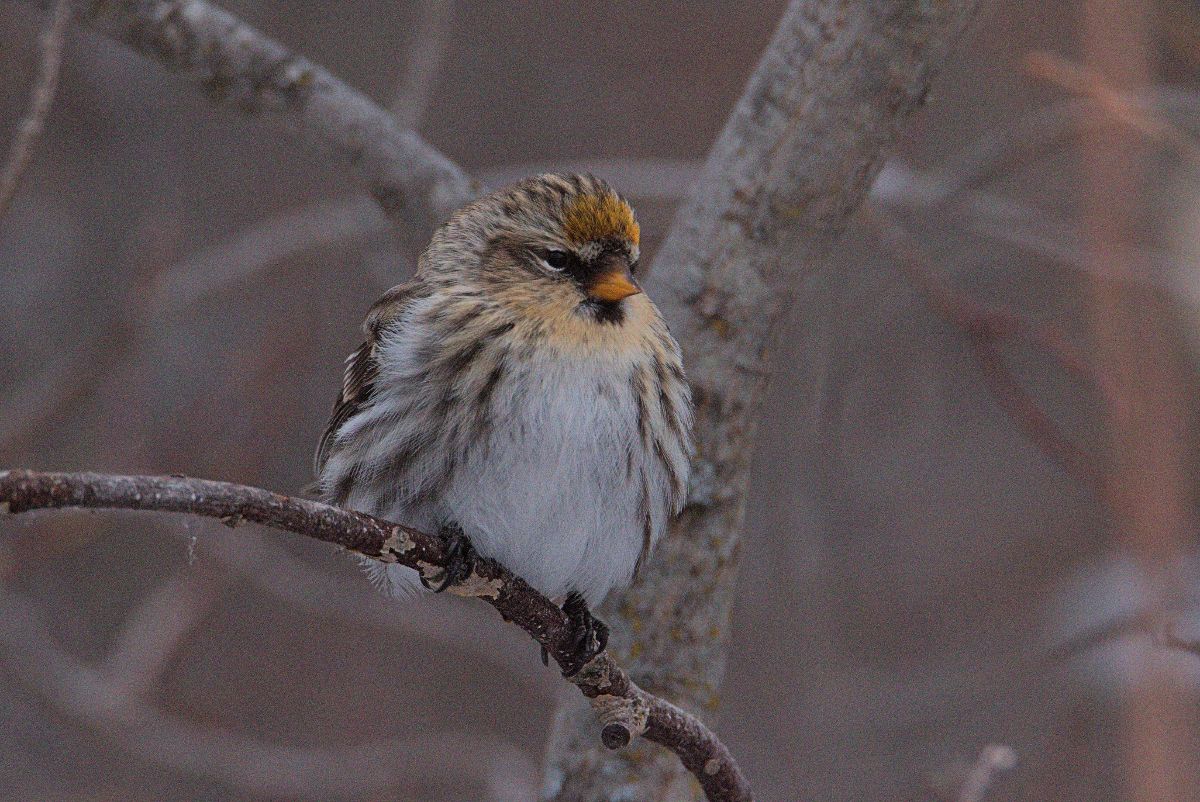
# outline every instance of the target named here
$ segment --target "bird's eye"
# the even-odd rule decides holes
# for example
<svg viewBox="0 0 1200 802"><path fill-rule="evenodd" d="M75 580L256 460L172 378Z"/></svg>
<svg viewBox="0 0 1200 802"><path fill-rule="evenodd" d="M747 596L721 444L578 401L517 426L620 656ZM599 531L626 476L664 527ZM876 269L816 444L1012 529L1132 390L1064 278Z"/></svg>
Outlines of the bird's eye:
<svg viewBox="0 0 1200 802"><path fill-rule="evenodd" d="M560 250L547 250L544 255L544 260L549 267L555 270L560 271L565 270L569 265L571 260L570 256L567 252Z"/></svg>

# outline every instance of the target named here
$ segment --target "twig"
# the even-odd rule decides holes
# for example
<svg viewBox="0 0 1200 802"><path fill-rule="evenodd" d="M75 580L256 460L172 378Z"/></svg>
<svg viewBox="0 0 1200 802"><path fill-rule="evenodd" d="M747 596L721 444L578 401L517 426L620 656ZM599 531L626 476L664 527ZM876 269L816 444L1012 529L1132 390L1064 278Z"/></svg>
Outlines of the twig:
<svg viewBox="0 0 1200 802"><path fill-rule="evenodd" d="M170 316L249 280L294 255L314 248L327 247L387 233L390 229L387 220L363 200L351 195L296 206L258 220L235 234L182 259L163 272L151 297L147 300L147 316L160 317ZM498 166L478 173L483 186L503 186L534 174L551 171L588 172L603 176L623 192L634 199L677 201L686 195L700 171L699 162L647 158L622 160L551 161Z"/></svg>
<svg viewBox="0 0 1200 802"><path fill-rule="evenodd" d="M1182 638L1176 634L1178 612L1173 612L1151 609L1120 616L1087 629L1066 639L1047 652L1044 659L1047 665L1061 664L1089 651L1119 639L1137 635L1148 636L1155 646L1200 657L1200 640Z"/></svg>
<svg viewBox="0 0 1200 802"><path fill-rule="evenodd" d="M312 249L346 243L389 231L388 223L366 199L351 196L335 198L290 208L262 219L214 244L184 258L163 271L145 305L145 321L168 319L193 306L243 283L290 257ZM153 327L159 333L162 327Z"/></svg>
<svg viewBox="0 0 1200 802"><path fill-rule="evenodd" d="M111 371L124 361L134 343L134 331L129 320L117 316L96 337L97 344L77 357L68 357L63 361L54 361L32 376L22 381L19 387L4 398L5 415L0 420L0 452L15 452L27 446L33 436L43 434L48 423L60 418L77 404L88 399L111 375Z"/></svg>
<svg viewBox="0 0 1200 802"><path fill-rule="evenodd" d="M385 631L423 637L448 650L467 650L474 657L509 672L515 681L524 683L531 694L545 696L546 685L528 672L528 657L514 655L494 628L464 638L456 634L455 622L461 623L464 614L483 613L483 608L453 608L449 605L396 605L364 583L348 583L310 566L270 539L254 533L221 531L204 537L202 543L205 552L221 563L223 569L246 580L257 589L308 615L354 622L358 626L375 627ZM482 623L483 615L471 619Z"/></svg>
<svg viewBox="0 0 1200 802"><path fill-rule="evenodd" d="M154 284L161 265L173 257L178 243L178 231L172 228L136 226L132 233L128 247L124 249L136 275L125 290L126 299L100 332L87 339L90 347L82 348L78 354L57 354L41 371L21 382L20 386L3 401L8 413L0 418L0 454L15 453L28 446L32 438L43 433L48 426L63 420L79 404L89 399L124 366L130 363L145 333L147 317L153 309L146 299L146 288Z"/></svg>
<svg viewBox="0 0 1200 802"><path fill-rule="evenodd" d="M15 514L36 509L67 508L124 509L187 513L220 519L232 525L245 520L328 542L380 561L405 565L435 580L446 562L442 540L402 525L390 523L367 515L251 487L191 478L49 473L14 470L0 473L0 511ZM543 646L564 671L577 671L570 680L607 715L603 735L605 745L614 748L626 745L639 734L672 750L695 776L712 802L752 800L750 789L726 747L699 720L674 705L639 688L606 651L581 667L574 665L572 627L561 609L495 561L481 558L468 580L452 589L456 594L484 599Z"/></svg>
<svg viewBox="0 0 1200 802"><path fill-rule="evenodd" d="M935 173L915 170L893 160L881 173L872 191L872 199L891 209L902 208L917 211L944 221L948 220L976 235L1044 257L1090 278L1109 278L1096 263L1088 258L1077 226L1051 212L1012 198L968 188L974 184L966 178L946 180L940 177L940 170ZM1169 252L1146 247L1140 250L1146 260L1162 268L1153 275L1133 279L1162 290L1166 282L1159 275L1169 275L1168 267L1180 273L1187 268L1179 257Z"/></svg>
<svg viewBox="0 0 1200 802"><path fill-rule="evenodd" d="M1037 324L1008 309L983 306L939 277L916 240L884 213L876 209L864 211L864 217L878 237L897 258L901 269L938 315L967 334L986 381L998 403L1039 449L1057 463L1069 474L1099 492L1103 492L1102 474L1095 460L1072 442L1015 377L997 347L999 343L1019 338L1041 348L1071 373L1088 382L1110 406L1116 403L1110 380L1090 363L1082 353L1057 328Z"/></svg>
<svg viewBox="0 0 1200 802"><path fill-rule="evenodd" d="M3 171L0 175L0 219L6 214L32 156L34 146L43 129L57 90L60 73L66 26L70 16L70 8L67 0L56 0L48 24L41 37L41 58L38 75L34 83L27 112L18 124Z"/></svg>
<svg viewBox="0 0 1200 802"><path fill-rule="evenodd" d="M1091 99L1114 120L1128 126L1143 135L1169 144L1194 165L1200 165L1200 141L1170 121L1143 105L1136 103L1131 96L1116 89L1098 73L1056 54L1047 52L1035 52L1026 57L1026 69L1032 75L1055 84L1067 90Z"/></svg>
<svg viewBox="0 0 1200 802"><path fill-rule="evenodd" d="M196 626L217 598L211 583L194 572L180 571L151 592L126 618L98 671L109 681L112 695L119 699L144 699L161 674L170 658L186 635Z"/></svg>
<svg viewBox="0 0 1200 802"><path fill-rule="evenodd" d="M530 175L553 171L591 173L601 176L620 189L623 195L638 200L678 202L687 197L701 174L704 164L698 161L653 157L619 159L550 159L542 161L504 164L484 169L477 173L480 180L487 185L503 186Z"/></svg>
<svg viewBox="0 0 1200 802"><path fill-rule="evenodd" d="M479 771L481 784L502 771L510 778L517 776L513 769L524 766L526 775L534 773L527 754L504 741L483 740L466 733L423 733L412 737L356 744L341 748L277 745L219 727L196 724L162 712L136 696L125 696L104 672L80 663L57 644L36 605L23 595L0 585L0 662L24 684L36 691L55 710L106 736L113 743L138 758L182 772L210 778L260 797L323 800L338 797L376 794L405 783L427 783L445 776L445 754L458 755L465 770Z"/></svg>
<svg viewBox="0 0 1200 802"><path fill-rule="evenodd" d="M1157 610L1149 610L1120 617L1087 630L1056 646L1047 657L1047 662L1063 662L1087 651L1117 639L1134 635L1148 635L1157 647L1200 657L1200 640L1182 638L1176 632L1178 614Z"/></svg>
<svg viewBox="0 0 1200 802"><path fill-rule="evenodd" d="M1161 623L1154 633L1156 644L1162 647L1200 657L1200 640L1180 638L1175 631L1176 621L1168 620Z"/></svg>
<svg viewBox="0 0 1200 802"><path fill-rule="evenodd" d="M1012 770L1017 764L1017 755L1011 747L1001 744L990 744L982 749L980 754L968 773L963 783L956 802L983 802L997 775Z"/></svg>
<svg viewBox="0 0 1200 802"><path fill-rule="evenodd" d="M433 88L439 76L441 64L449 38L455 7L455 0L423 0L419 5L420 18L414 29L401 78L394 97L389 107L398 124L405 128L418 130L425 115Z"/></svg>
<svg viewBox="0 0 1200 802"><path fill-rule="evenodd" d="M323 69L234 17L202 0L151 0L135 3L95 3L90 0L70 0L78 19L177 73L216 102L252 114L268 114L284 119L333 153L340 162L357 174L390 217L429 230L477 193L477 188L460 168L410 130L403 129L386 110ZM24 0L42 6L46 0Z"/></svg>
<svg viewBox="0 0 1200 802"><path fill-rule="evenodd" d="M957 154L950 156L939 170L944 186L939 201L947 206L958 200L969 191L978 189L988 182L1062 149L1071 143L1073 138L1098 122L1090 112L1091 102L1084 99L1073 98L1019 116L973 140Z"/></svg>

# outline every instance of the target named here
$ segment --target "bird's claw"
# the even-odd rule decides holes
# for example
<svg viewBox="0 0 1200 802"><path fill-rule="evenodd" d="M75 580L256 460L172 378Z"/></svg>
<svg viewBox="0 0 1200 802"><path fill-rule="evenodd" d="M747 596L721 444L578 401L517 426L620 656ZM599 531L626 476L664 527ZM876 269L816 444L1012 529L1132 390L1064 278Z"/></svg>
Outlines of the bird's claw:
<svg viewBox="0 0 1200 802"><path fill-rule="evenodd" d="M609 628L605 623L593 615L582 595L577 592L572 592L567 597L562 606L563 611L567 616L571 624L573 639L573 649L567 664L563 666L563 677L573 677L592 659L605 650L609 637ZM543 649L543 661L546 653Z"/></svg>
<svg viewBox="0 0 1200 802"><path fill-rule="evenodd" d="M445 544L446 550L446 563L438 586L434 586L422 575L419 580L425 588L437 593L441 593L450 587L466 580L474 570L477 554L469 539L458 524L451 523L443 526L439 533Z"/></svg>

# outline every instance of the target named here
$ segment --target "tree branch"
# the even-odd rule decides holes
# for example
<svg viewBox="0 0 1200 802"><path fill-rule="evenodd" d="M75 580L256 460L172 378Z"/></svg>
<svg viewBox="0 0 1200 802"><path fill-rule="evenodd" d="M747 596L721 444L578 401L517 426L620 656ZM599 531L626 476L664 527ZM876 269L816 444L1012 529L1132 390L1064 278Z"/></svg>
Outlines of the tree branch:
<svg viewBox="0 0 1200 802"><path fill-rule="evenodd" d="M433 581L446 564L445 548L439 538L364 514L251 487L191 478L52 473L13 470L0 473L0 513L15 514L38 509L78 508L143 510L182 513L218 518L231 527L248 521L321 540L380 561L407 565ZM578 670L571 680L596 706L604 723L603 741L610 749L624 746L639 734L672 750L699 782L712 802L750 802L752 794L728 750L702 722L676 706L639 688L608 653L602 653L581 668L572 664L573 641L570 623L560 608L494 560L480 558L471 576L449 592L483 599L533 637L565 671Z"/></svg>
<svg viewBox="0 0 1200 802"><path fill-rule="evenodd" d="M924 99L932 76L979 0L915 4L907 0L792 0L764 58L714 148L689 203L684 206L649 278L651 294L661 303L683 347L696 394L698 455L688 507L631 593L609 601L615 648L627 650L640 681L691 709L713 708L722 673L737 560L737 540L746 504L748 470L774 326L795 298L800 278L819 263L865 195L900 127ZM327 146L365 182L386 212L431 226L471 197L476 189L462 172L364 96L228 15L198 0L120 0L82 14L89 24L184 76L222 103L254 112L272 111ZM645 725L647 736L673 748L712 798L748 798L749 793L724 752L696 762L720 745L680 710L639 689L620 673L601 672L612 696L629 703L599 704L612 743ZM603 797L618 777L639 776L639 788L669 788L679 776L677 763L638 753L595 757L590 711L586 719L560 719L550 757L559 799L571 799L578 788ZM540 643L562 636L565 620L544 598L529 621ZM392 529L407 547L416 543L404 529L376 522L379 529L357 545L375 548L380 559ZM441 541L427 540L411 560L435 568ZM330 513L309 511L297 521L317 525ZM732 787L744 797L711 795ZM630 634L635 621L642 626L636 644ZM71 0L80 11L92 3Z"/></svg>
<svg viewBox="0 0 1200 802"><path fill-rule="evenodd" d="M987 306L978 302L940 277L917 240L886 214L876 209L868 209L864 216L878 238L896 258L900 269L937 315L965 333L988 386L999 405L1035 446L1067 473L1101 495L1103 491L1102 475L1095 456L1087 453L1070 439L1019 380L1005 361L999 346L1006 341L1024 340L1037 347L1067 372L1088 383L1108 409L1116 404L1112 380L1096 366L1056 327L1038 324L1008 308Z"/></svg>
<svg viewBox="0 0 1200 802"><path fill-rule="evenodd" d="M67 0L56 0L49 22L41 38L42 56L37 77L32 88L28 111L18 125L0 179L0 217L4 216L15 194L32 155L34 145L43 128L56 92L60 73L66 26L70 13Z"/></svg>
<svg viewBox="0 0 1200 802"><path fill-rule="evenodd" d="M212 607L217 598L216 581L189 571L180 570L149 593L125 619L99 669L110 685L110 693L116 699L144 699L181 643Z"/></svg>
<svg viewBox="0 0 1200 802"><path fill-rule="evenodd" d="M982 802L999 774L1010 771L1017 765L1017 755L1012 748L1003 744L990 744L982 749L977 759L970 769L957 796L956 802Z"/></svg>
<svg viewBox="0 0 1200 802"><path fill-rule="evenodd" d="M413 132L402 128L387 111L325 70L218 8L200 0L126 0L98 3L87 0L71 0L70 4L79 21L154 60L205 93L214 101L250 114L270 114L289 122L317 143L327 147L338 160L358 175L387 214L394 218L429 230L474 196L479 189L460 168ZM43 7L47 0L24 0Z"/></svg>
<svg viewBox="0 0 1200 802"><path fill-rule="evenodd" d="M865 197L901 127L924 100L934 74L979 3L975 0L917 3L906 0L791 0L773 38L716 143L688 202L682 207L647 280L649 294L662 307L682 347L696 405L696 455L688 504L632 589L605 602L605 618L614 628L612 646L647 689L711 716L723 676L738 562L738 541L748 497L749 471L776 325L799 295L803 279L819 266ZM550 783L561 783L550 796L562 802L611 797L664 798L685 783L675 763L643 752L599 753L587 735L587 716L564 706L550 747Z"/></svg>
<svg viewBox="0 0 1200 802"><path fill-rule="evenodd" d="M417 24L411 38L412 42L404 64L402 74L389 109L401 126L415 131L420 129L434 86L438 81L441 65L452 29L453 18L455 13L455 0L424 0L419 4Z"/></svg>
<svg viewBox="0 0 1200 802"><path fill-rule="evenodd" d="M75 720L137 758L179 771L212 779L239 790L241 797L325 800L350 796L378 798L399 786L417 787L445 777L445 754L457 755L471 780L488 786L537 773L525 752L502 740L477 738L471 733L423 732L402 737L329 747L277 744L215 724L194 722L161 710L136 694L126 694L119 679L72 656L55 640L36 603L0 583L0 664L59 714ZM500 793L499 787L488 802L506 802L534 797Z"/></svg>

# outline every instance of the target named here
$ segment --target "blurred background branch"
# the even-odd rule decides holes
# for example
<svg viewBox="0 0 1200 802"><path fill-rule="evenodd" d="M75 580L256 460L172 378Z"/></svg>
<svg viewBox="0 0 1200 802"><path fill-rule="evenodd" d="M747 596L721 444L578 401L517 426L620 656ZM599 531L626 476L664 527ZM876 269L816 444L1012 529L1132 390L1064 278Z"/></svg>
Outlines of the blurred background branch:
<svg viewBox="0 0 1200 802"><path fill-rule="evenodd" d="M91 473L40 473L12 469L0 472L0 515L72 508L172 512L216 518L231 528L251 522L326 542L374 559L406 565L433 583L447 568L447 544L437 536L356 512L247 486L183 477L120 476ZM585 663L578 662L575 635L565 611L492 559L477 557L468 576L449 587L450 594L486 600L508 621L524 629L601 714L604 746L616 750L641 735L673 752L701 786L709 802L751 802L751 791L729 751L698 718L638 687L607 651L598 653ZM192 624L186 613L200 601L191 587L168 584L149 598L128 620L103 668L112 683L108 693L128 696L150 682L168 653Z"/></svg>
<svg viewBox="0 0 1200 802"><path fill-rule="evenodd" d="M865 5L852 1L796 0L788 4L773 38L711 151L696 186L680 208L647 281L648 290L661 306L683 348L696 407L696 454L688 503L633 588L604 604L605 617L616 623L610 648L630 662L639 682L692 710L714 714L725 668L750 470L777 323L801 294L802 281L822 264L863 200L908 117L923 104L932 79L978 6L971 0L918 8L904 2ZM629 796L636 798L683 798L689 795L679 768L637 746L617 754L602 754L586 739L586 711L564 697L550 746L548 795L563 802Z"/></svg>
<svg viewBox="0 0 1200 802"><path fill-rule="evenodd" d="M455 0L421 0L418 4L419 18L416 27L415 41L406 54L401 78L389 108L398 125L403 128L418 131L432 97L449 40L455 7Z"/></svg>
<svg viewBox="0 0 1200 802"><path fill-rule="evenodd" d="M0 217L4 216L9 207L31 158L34 146L45 125L58 85L67 23L70 17L70 9L67 0L56 0L46 28L41 37L41 60L38 74L31 90L28 110L18 123L3 168L0 172Z"/></svg>
<svg viewBox="0 0 1200 802"><path fill-rule="evenodd" d="M43 696L58 712L102 734L110 743L138 758L190 774L211 777L245 794L317 800L381 792L396 787L420 788L425 782L475 780L481 784L502 783L504 790L488 797L495 802L532 798L538 769L526 755L500 740L482 739L468 732L441 733L424 731L410 736L337 748L275 745L255 738L161 713L147 696L153 677L142 671L162 666L186 631L180 616L197 616L201 611L188 608L190 600L156 594L136 616L137 643L120 643L98 669L82 664L58 647L33 603L7 588L0 592L0 638L4 646L0 658L21 681ZM131 688L127 676L113 673L114 664L128 663L120 648L134 648L153 665L127 666L141 675ZM462 763L455 770L476 776L446 778L446 755ZM164 586L163 593L178 589Z"/></svg>
<svg viewBox="0 0 1200 802"><path fill-rule="evenodd" d="M981 743L1009 743L1022 757L1015 770L991 775L987 800L1133 800L1132 771L1154 776L1153 752L1130 749L1155 734L1180 800L1195 798L1198 662L1186 647L1200 631L1195 540L1200 331L1200 176L1188 152L1200 103L1197 13L1176 0L1111 5L1122 27L1150 20L1138 46L1150 62L1141 79L1123 80L1080 48L1082 14L1095 4L998 0L988 5L870 188L874 209L918 249L921 278L871 219L853 220L821 272L789 258L804 279L763 361L741 359L739 372L773 380L762 393L761 440L749 474L737 593L722 631L671 631L667 641L730 637L720 730L765 798L957 800ZM99 31L71 36L53 112L0 227L0 271L7 293L0 327L0 463L215 475L283 489L303 486L311 443L367 302L407 274L432 218L397 227L359 192L371 179L329 153L320 125L269 88L263 106L249 87L198 67L164 78L156 67L178 51L131 56L119 15L188 4L104 4ZM385 788L349 783L325 798L533 799L557 678L526 664L528 644L467 604L391 608L328 551L252 533L199 524L69 515L4 521L0 576L38 613L40 630L76 669L95 672L146 601L195 572L216 595L154 670L151 711L191 730L231 732L299 758L323 744L387 744L395 732L431 733L404 745L421 769ZM409 96L423 137L489 187L544 169L592 169L635 199L648 262L660 248L673 214L705 174L703 159L785 9L784 4L623 5L620 10L498 3L279 4L227 0L236 16L328 66L384 109ZM274 797L246 763L243 776L172 762L67 712L18 669L22 651L2 643L0 786L17 799ZM1142 505L1177 494L1186 516L1171 560L1144 562L1127 518L1088 482L1113 470L1116 435L1145 417L1112 383L1127 371L1095 344L1095 282L1122 299L1121 319L1157 330L1136 358L1170 358L1175 421L1145 439L1182 455L1176 478L1150 483ZM0 3L0 118L26 116L51 1ZM1093 144L1115 132L1126 143L1104 158L1136 161L1145 186L1113 206L1128 221L1115 256L1096 244ZM446 776L443 738L463 732L506 757L487 769ZM1020 424L1034 412L1078 455L1075 475ZM1167 688L1170 716L1139 720L1133 689ZM710 688L690 680L680 694L717 702ZM263 136L270 118L308 135ZM719 294L710 294L713 333L725 327ZM980 360L979 338L994 344L995 364ZM652 274L667 284L674 268L659 259ZM631 607L630 629L650 625Z"/></svg>
<svg viewBox="0 0 1200 802"><path fill-rule="evenodd" d="M214 100L246 112L281 117L327 148L358 175L387 213L426 232L473 196L474 189L463 171L410 130L401 126L391 114L317 65L296 55L235 17L203 1L100 4L77 0L71 6L81 22L110 36L184 77Z"/></svg>

